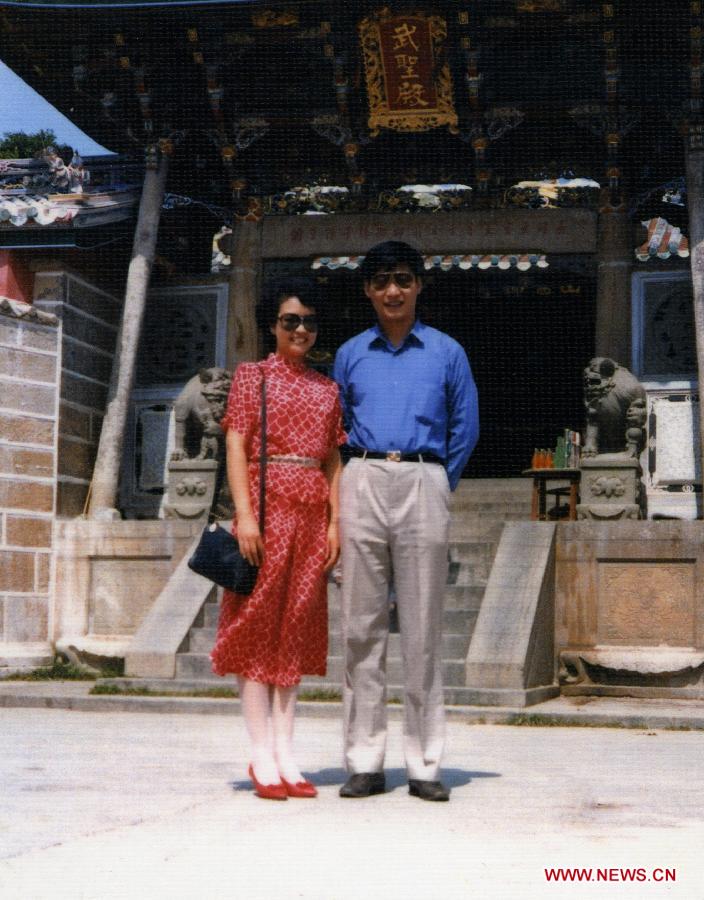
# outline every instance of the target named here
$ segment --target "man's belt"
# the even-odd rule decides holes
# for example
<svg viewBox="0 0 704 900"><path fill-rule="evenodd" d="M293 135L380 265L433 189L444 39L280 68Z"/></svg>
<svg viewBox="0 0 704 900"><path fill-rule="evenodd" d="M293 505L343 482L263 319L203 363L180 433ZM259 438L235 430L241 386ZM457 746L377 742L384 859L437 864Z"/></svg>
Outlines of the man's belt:
<svg viewBox="0 0 704 900"><path fill-rule="evenodd" d="M398 450L390 450L386 452L371 451L355 447L348 447L349 456L370 459L378 459L395 462L423 462L444 465L444 461L436 455L428 452L416 453L404 453Z"/></svg>

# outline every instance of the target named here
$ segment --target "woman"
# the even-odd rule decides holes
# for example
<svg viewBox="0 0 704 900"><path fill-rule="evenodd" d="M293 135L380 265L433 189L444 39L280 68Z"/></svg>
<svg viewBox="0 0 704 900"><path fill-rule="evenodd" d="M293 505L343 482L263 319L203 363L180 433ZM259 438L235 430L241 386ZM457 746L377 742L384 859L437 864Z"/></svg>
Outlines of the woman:
<svg viewBox="0 0 704 900"><path fill-rule="evenodd" d="M315 343L318 329L316 287L309 279L291 278L273 283L257 313L274 337L277 349L263 363L243 363L236 371L222 423L226 436L228 477L236 510L235 533L242 553L251 563L261 566L253 593L245 597L225 590L212 658L214 673L237 675L241 705L253 750L249 773L260 798L316 797L316 788L302 776L291 751L297 686L303 674L325 675L327 656L327 602L325 573L333 567L339 555L338 512L338 484L341 465L338 446L345 441L337 385L306 365L306 355ZM263 535L258 523L261 380L266 379L267 426L266 507Z"/></svg>

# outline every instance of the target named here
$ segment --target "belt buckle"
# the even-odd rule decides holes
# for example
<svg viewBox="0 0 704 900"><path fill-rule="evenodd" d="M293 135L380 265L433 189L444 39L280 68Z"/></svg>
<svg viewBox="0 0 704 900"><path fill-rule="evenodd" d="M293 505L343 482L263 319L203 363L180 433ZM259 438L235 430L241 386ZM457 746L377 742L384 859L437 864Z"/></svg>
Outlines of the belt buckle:
<svg viewBox="0 0 704 900"><path fill-rule="evenodd" d="M391 450L386 452L386 461L401 462L401 455L402 455L400 450Z"/></svg>

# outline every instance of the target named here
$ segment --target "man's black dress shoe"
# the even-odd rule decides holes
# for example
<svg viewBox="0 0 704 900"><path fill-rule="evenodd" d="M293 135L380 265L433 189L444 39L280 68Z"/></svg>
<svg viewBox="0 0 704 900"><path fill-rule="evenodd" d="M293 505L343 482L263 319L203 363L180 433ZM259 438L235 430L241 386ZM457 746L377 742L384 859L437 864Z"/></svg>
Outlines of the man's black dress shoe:
<svg viewBox="0 0 704 900"><path fill-rule="evenodd" d="M360 773L351 775L347 781L340 789L339 793L340 797L351 798L361 798L370 796L376 794L384 793L385 789L385 777L383 772L375 773Z"/></svg>
<svg viewBox="0 0 704 900"><path fill-rule="evenodd" d="M409 779L409 794L424 800L433 801L448 801L450 797L450 791L439 781L434 781L413 779Z"/></svg>

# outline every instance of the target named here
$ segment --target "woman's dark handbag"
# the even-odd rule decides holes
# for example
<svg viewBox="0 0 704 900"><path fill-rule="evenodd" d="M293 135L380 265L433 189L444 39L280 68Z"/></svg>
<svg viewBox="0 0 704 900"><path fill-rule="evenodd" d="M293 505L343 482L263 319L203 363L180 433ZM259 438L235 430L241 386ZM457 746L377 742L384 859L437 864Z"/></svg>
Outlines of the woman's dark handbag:
<svg viewBox="0 0 704 900"><path fill-rule="evenodd" d="M235 593L246 595L250 594L254 588L258 573L258 567L249 563L241 553L236 538L215 522L205 527L195 551L188 561L188 567L198 574ZM265 518L266 429L266 382L262 376L261 399L261 427L260 476L260 529L263 537Z"/></svg>
<svg viewBox="0 0 704 900"><path fill-rule="evenodd" d="M258 574L258 567L251 565L240 552L237 540L227 531L215 523L205 528L195 551L188 561L188 567L200 575L231 591L246 595L252 593Z"/></svg>

